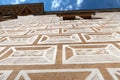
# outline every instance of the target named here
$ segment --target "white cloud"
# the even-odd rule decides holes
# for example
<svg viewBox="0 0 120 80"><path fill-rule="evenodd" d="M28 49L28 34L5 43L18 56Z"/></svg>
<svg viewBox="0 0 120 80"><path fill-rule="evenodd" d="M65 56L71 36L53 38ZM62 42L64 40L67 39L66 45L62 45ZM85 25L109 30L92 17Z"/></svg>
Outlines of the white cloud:
<svg viewBox="0 0 120 80"><path fill-rule="evenodd" d="M66 10L64 11L69 10L76 10L80 9L81 6L84 0L73 0L75 1L71 0L52 0L51 10L55 11L53 10L58 11L56 10L60 11L58 10L62 11L60 10Z"/></svg>
<svg viewBox="0 0 120 80"><path fill-rule="evenodd" d="M66 8L66 10L72 10L73 6L72 8L72 5L68 5Z"/></svg>
<svg viewBox="0 0 120 80"><path fill-rule="evenodd" d="M83 1L84 0L77 0L77 4L76 2L78 8L79 7L80 7Z"/></svg>
<svg viewBox="0 0 120 80"><path fill-rule="evenodd" d="M72 5L70 5L66 8L72 9Z"/></svg>
<svg viewBox="0 0 120 80"><path fill-rule="evenodd" d="M63 0L54 0L52 1L52 5L51 9L57 8L61 6L60 5L62 1Z"/></svg>
<svg viewBox="0 0 120 80"><path fill-rule="evenodd" d="M13 0L12 4L18 4L22 2L25 2L27 0Z"/></svg>

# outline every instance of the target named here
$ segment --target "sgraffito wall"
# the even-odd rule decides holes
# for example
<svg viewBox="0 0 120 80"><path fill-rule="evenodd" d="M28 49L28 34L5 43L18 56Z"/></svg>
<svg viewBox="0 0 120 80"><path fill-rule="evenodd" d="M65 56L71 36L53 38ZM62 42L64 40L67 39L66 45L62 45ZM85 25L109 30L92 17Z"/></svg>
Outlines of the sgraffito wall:
<svg viewBox="0 0 120 80"><path fill-rule="evenodd" d="M26 16L21 16L16 19L0 22L0 79L3 80L120 80L120 25L120 12L115 12L117 13L102 13L96 14L96 18L98 16L102 18L103 19L99 19L85 20L84 19L78 20L67 20L65 21L55 15L51 15L33 16L32 15Z"/></svg>

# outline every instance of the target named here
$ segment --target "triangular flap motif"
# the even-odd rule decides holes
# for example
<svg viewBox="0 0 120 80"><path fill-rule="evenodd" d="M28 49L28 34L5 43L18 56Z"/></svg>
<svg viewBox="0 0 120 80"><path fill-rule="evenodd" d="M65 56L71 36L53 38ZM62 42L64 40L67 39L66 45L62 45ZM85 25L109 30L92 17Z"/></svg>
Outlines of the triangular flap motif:
<svg viewBox="0 0 120 80"><path fill-rule="evenodd" d="M28 7L30 6L24 6L24 7L19 13L19 15L28 15L33 14L33 11Z"/></svg>

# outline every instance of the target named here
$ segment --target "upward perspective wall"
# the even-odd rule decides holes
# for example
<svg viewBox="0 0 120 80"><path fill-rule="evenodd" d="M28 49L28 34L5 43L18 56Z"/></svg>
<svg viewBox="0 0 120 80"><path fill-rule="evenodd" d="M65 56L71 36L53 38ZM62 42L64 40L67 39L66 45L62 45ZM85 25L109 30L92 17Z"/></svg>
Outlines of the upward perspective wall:
<svg viewBox="0 0 120 80"><path fill-rule="evenodd" d="M1 22L0 23L0 79L3 80L119 80L120 74L120 19L120 13L118 12L114 12L112 13L97 13L95 17L100 17L103 19L99 19L85 20L84 19L78 20L69 20L63 21L61 18L54 15L50 15L34 16L31 15L27 16L18 16L18 19L9 20Z"/></svg>

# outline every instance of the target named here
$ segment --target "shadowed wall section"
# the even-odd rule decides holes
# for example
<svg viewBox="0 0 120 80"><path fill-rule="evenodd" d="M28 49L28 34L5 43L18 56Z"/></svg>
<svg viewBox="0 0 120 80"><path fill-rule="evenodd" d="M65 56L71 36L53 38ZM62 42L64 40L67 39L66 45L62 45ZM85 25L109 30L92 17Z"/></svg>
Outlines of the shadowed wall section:
<svg viewBox="0 0 120 80"><path fill-rule="evenodd" d="M44 8L43 3L35 3L33 4L24 4L10 5L4 5L0 6L0 20L4 20L8 19L17 18L17 16L33 15L40 15L44 13Z"/></svg>

